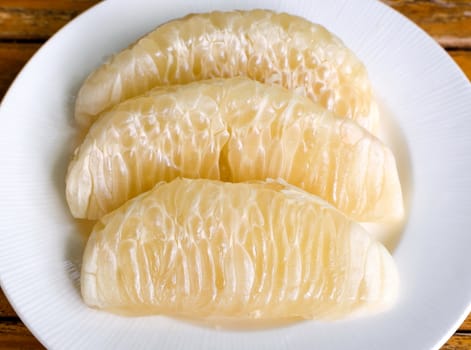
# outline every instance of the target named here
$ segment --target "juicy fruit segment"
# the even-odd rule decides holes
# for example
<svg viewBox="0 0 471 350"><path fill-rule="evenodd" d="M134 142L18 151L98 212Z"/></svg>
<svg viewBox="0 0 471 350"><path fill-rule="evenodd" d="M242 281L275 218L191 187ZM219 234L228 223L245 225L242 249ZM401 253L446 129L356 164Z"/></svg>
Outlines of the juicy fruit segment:
<svg viewBox="0 0 471 350"><path fill-rule="evenodd" d="M355 219L365 221L402 219L403 213L402 195L394 157L390 150L376 138L352 121L334 116L308 99L278 86L270 86L242 78L200 81L186 85L156 89L143 96L125 101L106 113L93 125L69 166L66 190L67 198L72 214L79 218L97 219L136 195L151 188L159 181L169 181L177 177L218 179L233 182L279 178L322 197Z"/></svg>
<svg viewBox="0 0 471 350"><path fill-rule="evenodd" d="M218 77L224 78L245 75L252 79L271 84L278 84L306 95L338 115L353 119L371 132L377 131L378 113L365 67L341 41L323 27L296 16L264 10L219 12L191 15L164 24L139 40L135 44L114 56L90 75L81 87L76 102L75 118L82 127L89 127L101 112L126 99L143 93L151 88L161 85L178 84Z"/></svg>
<svg viewBox="0 0 471 350"><path fill-rule="evenodd" d="M395 300L398 289L398 277L393 259L381 244L373 240L363 228L323 201L296 188L278 183L224 183L219 181L177 179L169 183L159 183L152 190L137 197L103 218L96 224L84 252L81 284L83 297L88 306L131 315L160 314L216 319L279 319L286 318L329 319L342 318L353 314L376 312L388 308Z"/></svg>

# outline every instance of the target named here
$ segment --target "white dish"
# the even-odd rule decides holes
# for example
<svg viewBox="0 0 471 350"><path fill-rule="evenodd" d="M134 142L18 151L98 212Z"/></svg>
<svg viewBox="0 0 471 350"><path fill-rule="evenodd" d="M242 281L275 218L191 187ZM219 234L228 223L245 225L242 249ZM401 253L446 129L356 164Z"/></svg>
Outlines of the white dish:
<svg viewBox="0 0 471 350"><path fill-rule="evenodd" d="M447 54L428 36L405 18L378 2L370 0L334 1L207 0L189 3L185 0L161 1L111 1L99 4L67 25L38 52L18 77L3 100L0 111L0 276L1 286L23 321L45 346L52 349L127 349L131 348L254 349L436 349L448 339L471 310L471 278L465 278L461 271L469 265L471 217L468 212L471 207L471 85ZM162 22L192 12L236 8L268 8L300 15L322 24L342 38L366 64L384 112L392 116L399 136L392 141L408 199L409 218L394 252L401 276L401 298L390 312L367 318L332 323L302 322L285 327L250 331L216 330L165 317L125 318L89 309L81 301L78 285L83 238L68 212L64 197L64 180L67 164L74 145L74 125L72 115L74 95L86 74L108 56L124 47Z"/></svg>

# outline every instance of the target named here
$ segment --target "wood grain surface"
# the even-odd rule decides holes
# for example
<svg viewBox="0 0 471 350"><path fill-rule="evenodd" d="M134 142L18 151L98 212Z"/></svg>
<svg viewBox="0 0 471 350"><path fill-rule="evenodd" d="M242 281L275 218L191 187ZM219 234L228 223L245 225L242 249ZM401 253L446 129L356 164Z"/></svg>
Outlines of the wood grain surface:
<svg viewBox="0 0 471 350"><path fill-rule="evenodd" d="M1 289L0 290L0 322L2 319L9 318L13 318L17 316L15 312L6 298L6 297Z"/></svg>
<svg viewBox="0 0 471 350"><path fill-rule="evenodd" d="M39 43L18 43L12 42L2 43L0 39L0 99L3 97L9 86L25 64L37 50L42 45Z"/></svg>
<svg viewBox="0 0 471 350"><path fill-rule="evenodd" d="M455 61L460 67L464 73L465 73L469 80L471 80L471 50L449 50L448 52Z"/></svg>
<svg viewBox="0 0 471 350"><path fill-rule="evenodd" d="M27 1L25 0L14 0L6 1L2 0L0 3L0 40L19 40L23 41L44 40L48 38L64 25L77 15L98 2L99 1L71 0L52 1L40 0Z"/></svg>
<svg viewBox="0 0 471 350"><path fill-rule="evenodd" d="M43 0L0 0L0 100L17 74L28 60L51 35L76 16L100 1L79 0L47 1ZM436 39L448 52L467 76L471 80L471 0L384 0L382 1L400 12L417 24ZM18 317L0 289L0 349L43 349L43 347L26 328ZM441 349L446 350L471 350L471 314Z"/></svg>
<svg viewBox="0 0 471 350"><path fill-rule="evenodd" d="M384 2L400 12L417 24L428 33L434 37L440 44L448 48L471 48L471 1L467 0L385 0Z"/></svg>
<svg viewBox="0 0 471 350"><path fill-rule="evenodd" d="M9 319L7 320L2 320L0 323L0 348L3 350L11 350L28 349L28 350L45 349L19 319Z"/></svg>

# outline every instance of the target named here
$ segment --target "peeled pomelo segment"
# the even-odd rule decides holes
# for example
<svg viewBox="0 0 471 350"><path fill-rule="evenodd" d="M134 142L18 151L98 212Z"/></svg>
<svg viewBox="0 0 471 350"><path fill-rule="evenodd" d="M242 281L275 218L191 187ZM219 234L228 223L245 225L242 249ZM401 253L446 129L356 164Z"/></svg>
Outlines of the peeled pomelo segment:
<svg viewBox="0 0 471 350"><path fill-rule="evenodd" d="M279 99L268 102L266 98L255 105L246 104L228 114L227 122L231 127L231 136L224 148L222 158L224 167L229 175L222 174L222 179L234 182L240 182L249 180L280 177L288 182L325 199L348 215L360 221L399 221L404 215L402 193L394 156L388 147L356 124L348 120L334 117L317 106L305 103L299 99L294 98L283 100Z"/></svg>
<svg viewBox="0 0 471 350"><path fill-rule="evenodd" d="M192 180L178 178L169 183L159 183L151 190L129 201L118 209L100 219L94 228L84 252L81 279L82 296L88 306L129 315L163 314L214 320L235 319L334 319L348 317L356 314L377 312L387 309L393 304L398 292L398 276L393 259L384 247L376 241L359 225L319 198L293 187L275 182L229 183L202 179Z"/></svg>
<svg viewBox="0 0 471 350"><path fill-rule="evenodd" d="M125 101L102 115L92 127L69 165L66 189L67 200L72 213L77 218L97 219L136 195L151 188L159 181L169 181L177 177L218 179L230 181L262 180L268 178L281 178L290 183L322 197L355 219L363 221L389 221L402 219L403 213L402 195L394 158L390 150L376 138L352 121L336 117L309 99L278 86L270 86L245 78L211 80L153 90L142 96Z"/></svg>
<svg viewBox="0 0 471 350"><path fill-rule="evenodd" d="M123 51L117 54L90 74L79 91L76 102L75 117L80 126L88 128L101 112L124 100L143 93L156 86L178 84L218 77L223 78L242 76L271 84L278 84L307 96L340 116L350 118L372 132L377 132L378 111L366 69L360 60L335 36L323 27L300 17L264 10L215 12L191 15L165 23Z"/></svg>
<svg viewBox="0 0 471 350"><path fill-rule="evenodd" d="M219 106L205 89L184 91L178 96L172 93L176 88L156 89L153 95L140 97L126 101L101 117L89 131L83 143L77 151L69 167L66 183L66 195L72 214L79 218L97 219L106 213L116 208L129 199L149 189L158 181L167 181L182 175L194 178L220 179L219 164L220 150L230 137L219 111Z"/></svg>

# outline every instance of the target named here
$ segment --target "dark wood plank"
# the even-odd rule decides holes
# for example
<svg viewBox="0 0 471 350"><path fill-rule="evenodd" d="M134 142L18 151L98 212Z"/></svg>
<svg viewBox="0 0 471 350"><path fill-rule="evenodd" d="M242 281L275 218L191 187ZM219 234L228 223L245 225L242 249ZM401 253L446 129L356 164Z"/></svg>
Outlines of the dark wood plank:
<svg viewBox="0 0 471 350"><path fill-rule="evenodd" d="M25 64L37 50L40 46L40 44L36 44L0 43L0 100L1 100L13 80Z"/></svg>
<svg viewBox="0 0 471 350"><path fill-rule="evenodd" d="M445 47L464 48L471 48L471 1L467 0L381 0L385 3L391 6L403 14L421 27Z"/></svg>
<svg viewBox="0 0 471 350"><path fill-rule="evenodd" d="M0 348L3 350L11 350L26 349L30 350L45 349L40 343L29 331L20 321L13 320L11 321L0 321Z"/></svg>
<svg viewBox="0 0 471 350"><path fill-rule="evenodd" d="M99 1L95 0L66 0L58 1L36 0L0 0L0 40L45 40L73 18Z"/></svg>
<svg viewBox="0 0 471 350"><path fill-rule="evenodd" d="M0 288L0 320L3 318L7 317L11 318L12 317L16 317L16 313L15 312L8 301L2 290Z"/></svg>

